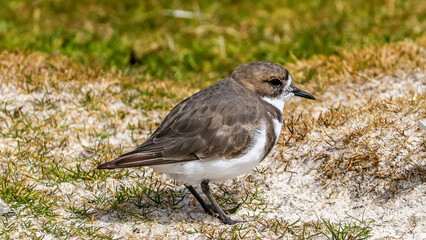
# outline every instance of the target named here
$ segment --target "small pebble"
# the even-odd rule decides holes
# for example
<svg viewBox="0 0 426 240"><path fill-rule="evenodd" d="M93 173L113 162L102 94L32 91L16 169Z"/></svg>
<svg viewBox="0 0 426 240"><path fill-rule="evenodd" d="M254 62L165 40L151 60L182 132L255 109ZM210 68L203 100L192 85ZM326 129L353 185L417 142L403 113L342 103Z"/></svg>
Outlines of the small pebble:
<svg viewBox="0 0 426 240"><path fill-rule="evenodd" d="M1 216L9 215L11 212L12 214L12 212L8 205L0 198L0 216Z"/></svg>

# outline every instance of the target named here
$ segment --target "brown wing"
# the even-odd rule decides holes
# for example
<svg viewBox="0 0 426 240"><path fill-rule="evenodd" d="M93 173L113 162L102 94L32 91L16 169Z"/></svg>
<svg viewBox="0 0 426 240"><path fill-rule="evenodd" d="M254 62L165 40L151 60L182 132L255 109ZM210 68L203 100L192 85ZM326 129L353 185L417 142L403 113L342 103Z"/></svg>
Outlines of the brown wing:
<svg viewBox="0 0 426 240"><path fill-rule="evenodd" d="M259 98L230 77L197 93L180 103L168 114L159 127L148 139L134 150L120 156L113 161L102 164L97 168L119 168L165 164L195 160L206 160L221 158L231 158L241 155L251 142L251 131L258 125L265 110L258 105Z"/></svg>

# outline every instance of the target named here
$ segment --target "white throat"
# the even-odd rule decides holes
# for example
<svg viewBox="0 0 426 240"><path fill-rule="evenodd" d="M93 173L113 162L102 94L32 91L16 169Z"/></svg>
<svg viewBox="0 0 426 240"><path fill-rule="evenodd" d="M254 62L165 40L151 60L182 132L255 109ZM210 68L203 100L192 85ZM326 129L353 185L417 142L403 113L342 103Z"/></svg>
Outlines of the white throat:
<svg viewBox="0 0 426 240"><path fill-rule="evenodd" d="M277 108L281 113L282 115L285 103L285 101L281 96L277 98L262 97L263 100L269 103Z"/></svg>

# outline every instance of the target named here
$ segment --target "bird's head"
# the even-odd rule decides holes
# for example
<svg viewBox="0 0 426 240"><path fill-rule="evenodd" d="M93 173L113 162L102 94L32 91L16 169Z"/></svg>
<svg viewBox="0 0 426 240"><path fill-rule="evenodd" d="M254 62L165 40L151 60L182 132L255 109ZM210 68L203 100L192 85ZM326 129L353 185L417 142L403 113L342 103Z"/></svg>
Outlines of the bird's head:
<svg viewBox="0 0 426 240"><path fill-rule="evenodd" d="M243 65L236 69L232 74L232 78L242 82L246 87L259 94L263 98L287 101L295 96L316 100L315 97L308 93L294 86L292 82L292 79L287 69L280 65L263 61L254 62Z"/></svg>

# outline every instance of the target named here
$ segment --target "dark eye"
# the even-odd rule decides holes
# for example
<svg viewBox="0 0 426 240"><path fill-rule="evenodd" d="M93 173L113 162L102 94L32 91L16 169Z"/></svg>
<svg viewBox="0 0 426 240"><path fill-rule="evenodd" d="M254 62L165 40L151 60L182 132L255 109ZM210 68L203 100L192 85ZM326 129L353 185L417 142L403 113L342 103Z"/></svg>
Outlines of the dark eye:
<svg viewBox="0 0 426 240"><path fill-rule="evenodd" d="M268 81L269 83L270 84L275 87L282 85L282 83L280 79L276 78L273 78Z"/></svg>

